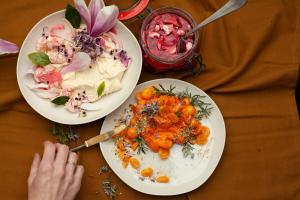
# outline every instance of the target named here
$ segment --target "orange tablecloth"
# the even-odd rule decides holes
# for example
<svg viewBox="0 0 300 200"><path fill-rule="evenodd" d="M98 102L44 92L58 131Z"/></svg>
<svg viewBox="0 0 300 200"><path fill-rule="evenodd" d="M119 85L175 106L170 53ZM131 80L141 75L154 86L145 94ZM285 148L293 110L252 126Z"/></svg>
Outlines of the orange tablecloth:
<svg viewBox="0 0 300 200"><path fill-rule="evenodd" d="M300 199L300 126L294 98L294 90L299 65L300 19L299 15L300 0L249 0L247 5L240 10L228 16L205 27L202 31L199 50L203 56L207 68L205 72L198 76L185 79L206 91L218 104L224 116L227 130L226 146L220 163L214 173L205 184L191 193L173 197L155 197L139 193L130 188L120 181L117 177L113 176L114 181L119 185L122 194L118 199L189 199L193 200L216 199L279 199ZM34 112L20 95L16 80L16 57L0 60L0 178L0 199L25 199L27 194L27 186L26 182L32 157L34 152L41 152L43 141L48 140L55 141L54 137L47 132L53 123ZM53 12L64 8L67 2L72 2L65 0L37 1L33 0L15 0L7 1L1 0L0 13L0 37L14 42L21 46L23 40L33 25L43 17ZM84 165L86 170L81 190L78 199L105 199L101 184L103 177L97 174L98 168L105 163L98 146L84 151L80 155L80 162ZM226 2L226 0L167 0L161 1L153 0L150 5L155 8L167 5L177 6L190 12L193 16L199 22ZM100 128L102 120L78 127L81 141L97 134ZM170 75L151 75L143 71L139 82ZM138 23L128 25L133 31L137 31Z"/></svg>

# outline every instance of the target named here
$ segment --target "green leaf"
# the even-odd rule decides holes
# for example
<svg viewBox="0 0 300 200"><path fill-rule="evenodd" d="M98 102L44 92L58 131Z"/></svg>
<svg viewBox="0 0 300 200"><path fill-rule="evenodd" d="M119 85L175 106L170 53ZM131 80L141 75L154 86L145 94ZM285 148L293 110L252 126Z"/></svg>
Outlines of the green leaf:
<svg viewBox="0 0 300 200"><path fill-rule="evenodd" d="M34 53L30 53L28 56L29 58L32 62L34 64L42 66L45 66L51 63L50 62L48 55L42 52L32 52Z"/></svg>
<svg viewBox="0 0 300 200"><path fill-rule="evenodd" d="M101 96L104 90L105 86L105 82L104 81L98 86L97 90L98 96Z"/></svg>
<svg viewBox="0 0 300 200"><path fill-rule="evenodd" d="M69 4L67 4L65 15L65 18L71 23L74 28L79 28L81 21L81 17L79 13L76 9L77 8L75 8Z"/></svg>
<svg viewBox="0 0 300 200"><path fill-rule="evenodd" d="M69 98L68 96L60 96L56 98L51 101L53 103L57 105L64 105L68 102Z"/></svg>

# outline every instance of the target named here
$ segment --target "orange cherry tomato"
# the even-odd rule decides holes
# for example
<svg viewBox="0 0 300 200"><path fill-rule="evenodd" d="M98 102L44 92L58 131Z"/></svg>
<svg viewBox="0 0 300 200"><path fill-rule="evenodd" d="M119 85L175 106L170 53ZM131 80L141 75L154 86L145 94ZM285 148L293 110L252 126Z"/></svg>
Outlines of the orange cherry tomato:
<svg viewBox="0 0 300 200"><path fill-rule="evenodd" d="M147 100L151 99L155 92L154 88L152 87L148 87L144 89L141 93L141 97L146 100Z"/></svg>
<svg viewBox="0 0 300 200"><path fill-rule="evenodd" d="M200 124L200 123L197 119L193 118L190 122L190 127L193 128L197 128Z"/></svg>
<svg viewBox="0 0 300 200"><path fill-rule="evenodd" d="M169 181L169 177L167 176L160 176L156 178L156 182L163 183L168 183Z"/></svg>
<svg viewBox="0 0 300 200"><path fill-rule="evenodd" d="M138 100L142 100L143 99L140 91L138 94L137 92L136 99Z"/></svg>
<svg viewBox="0 0 300 200"><path fill-rule="evenodd" d="M186 116L192 115L196 114L196 110L194 106L190 105L186 106L185 106L182 111L182 113Z"/></svg>
<svg viewBox="0 0 300 200"><path fill-rule="evenodd" d="M173 146L173 142L171 140L167 139L163 140L159 140L158 142L159 146L165 149L169 149Z"/></svg>
<svg viewBox="0 0 300 200"><path fill-rule="evenodd" d="M167 115L167 118L173 123L177 123L179 120L178 116L176 114L172 113L171 113Z"/></svg>
<svg viewBox="0 0 300 200"><path fill-rule="evenodd" d="M138 105L145 105L146 103L146 101L142 99L143 100L138 100Z"/></svg>
<svg viewBox="0 0 300 200"><path fill-rule="evenodd" d="M190 100L188 98L184 98L182 101L183 105L189 105L190 104Z"/></svg>
<svg viewBox="0 0 300 200"><path fill-rule="evenodd" d="M140 163L136 158L132 157L131 157L129 161L130 165L135 169L138 169L140 167Z"/></svg>
<svg viewBox="0 0 300 200"><path fill-rule="evenodd" d="M170 151L167 149L160 148L159 151L159 155L161 159L167 159L169 157Z"/></svg>
<svg viewBox="0 0 300 200"><path fill-rule="evenodd" d="M147 167L149 168L146 168L142 170L141 171L141 175L145 177L151 177L153 173L153 169L151 167Z"/></svg>
<svg viewBox="0 0 300 200"><path fill-rule="evenodd" d="M130 139L134 139L138 137L138 133L136 129L137 128L131 127L129 129L128 127L127 133L127 137Z"/></svg>
<svg viewBox="0 0 300 200"><path fill-rule="evenodd" d="M117 142L117 146L119 150L124 151L125 149L125 148L124 144L122 140L121 140Z"/></svg>
<svg viewBox="0 0 300 200"><path fill-rule="evenodd" d="M134 142L131 144L131 148L134 152L136 150L139 145L139 143L138 142Z"/></svg>
<svg viewBox="0 0 300 200"><path fill-rule="evenodd" d="M197 144L202 145L207 143L210 132L209 128L205 126L203 126L202 129L201 134L197 135L196 142Z"/></svg>
<svg viewBox="0 0 300 200"><path fill-rule="evenodd" d="M134 115L130 120L130 124L131 126L135 126L137 122L137 119Z"/></svg>

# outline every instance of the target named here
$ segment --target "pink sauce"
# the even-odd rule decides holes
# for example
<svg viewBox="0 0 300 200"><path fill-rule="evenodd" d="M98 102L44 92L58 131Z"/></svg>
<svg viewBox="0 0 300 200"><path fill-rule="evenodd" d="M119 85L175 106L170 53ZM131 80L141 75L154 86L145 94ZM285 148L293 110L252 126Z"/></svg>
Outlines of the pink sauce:
<svg viewBox="0 0 300 200"><path fill-rule="evenodd" d="M185 42L186 46L185 52L179 53L176 46L181 36L186 34L190 30L192 29L191 24L183 17L173 13L164 13L154 17L146 27L143 33L145 43L148 50L154 55L160 59L170 61L175 59L181 56L187 52L192 48L194 40L194 36L192 35L187 38Z"/></svg>

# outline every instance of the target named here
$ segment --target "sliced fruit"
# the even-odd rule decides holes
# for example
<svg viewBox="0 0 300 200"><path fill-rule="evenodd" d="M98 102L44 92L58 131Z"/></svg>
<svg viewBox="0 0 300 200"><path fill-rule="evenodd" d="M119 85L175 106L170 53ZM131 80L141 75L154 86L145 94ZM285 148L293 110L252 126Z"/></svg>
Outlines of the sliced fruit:
<svg viewBox="0 0 300 200"><path fill-rule="evenodd" d="M167 176L159 176L156 178L156 182L163 183L168 183L169 181L169 177Z"/></svg>
<svg viewBox="0 0 300 200"><path fill-rule="evenodd" d="M138 169L140 167L140 163L136 158L132 157L131 157L129 161L130 165L135 169Z"/></svg>
<svg viewBox="0 0 300 200"><path fill-rule="evenodd" d="M147 167L149 168L146 168L142 170L141 171L141 175L145 177L151 177L153 173L153 169L151 167Z"/></svg>

